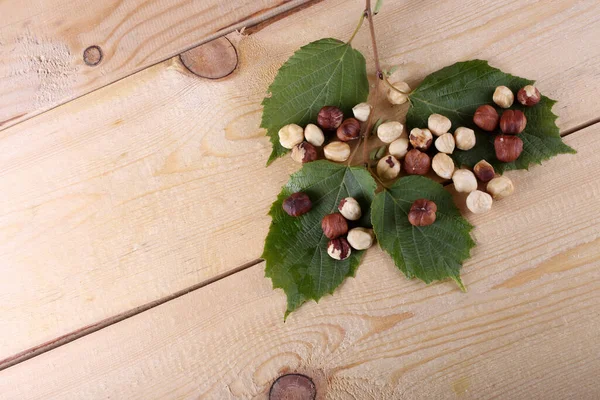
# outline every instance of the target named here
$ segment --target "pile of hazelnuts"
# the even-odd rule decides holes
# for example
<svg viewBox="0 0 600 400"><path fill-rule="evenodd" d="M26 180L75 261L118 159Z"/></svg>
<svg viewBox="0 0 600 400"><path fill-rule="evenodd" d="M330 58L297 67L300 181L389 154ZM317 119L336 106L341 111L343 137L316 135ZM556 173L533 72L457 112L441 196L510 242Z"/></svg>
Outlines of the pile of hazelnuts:
<svg viewBox="0 0 600 400"><path fill-rule="evenodd" d="M365 250L371 247L374 241L374 235L371 229L360 227L355 227L349 230L348 224L356 221L360 219L362 215L362 210L357 200L352 197L346 197L339 202L338 209L338 213L329 214L324 216L321 222L323 233L329 240L327 248L327 252L330 257L336 260L345 260L350 256L352 249L359 250ZM302 192L297 192L285 199L283 203L283 210L289 215L293 217L298 217L310 211L312 207L312 203L308 195Z"/></svg>

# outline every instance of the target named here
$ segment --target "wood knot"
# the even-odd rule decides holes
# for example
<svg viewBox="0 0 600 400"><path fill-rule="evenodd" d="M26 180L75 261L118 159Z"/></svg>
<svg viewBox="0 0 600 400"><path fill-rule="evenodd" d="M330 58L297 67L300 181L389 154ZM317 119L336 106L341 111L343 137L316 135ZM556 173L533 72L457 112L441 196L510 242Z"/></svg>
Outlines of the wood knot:
<svg viewBox="0 0 600 400"><path fill-rule="evenodd" d="M237 66L238 62L237 51L231 42L225 37L221 37L214 40L196 47L190 50L180 54L180 60L187 69L196 75L204 78L213 79L217 79L225 77L231 74Z"/></svg>
<svg viewBox="0 0 600 400"><path fill-rule="evenodd" d="M85 49L83 53L83 59L85 63L90 66L96 66L102 61L103 57L103 53L100 47L96 45L92 45Z"/></svg>
<svg viewBox="0 0 600 400"><path fill-rule="evenodd" d="M314 382L307 376L299 374L287 374L279 377L272 385L269 394L269 400L314 400L316 397L316 388Z"/></svg>

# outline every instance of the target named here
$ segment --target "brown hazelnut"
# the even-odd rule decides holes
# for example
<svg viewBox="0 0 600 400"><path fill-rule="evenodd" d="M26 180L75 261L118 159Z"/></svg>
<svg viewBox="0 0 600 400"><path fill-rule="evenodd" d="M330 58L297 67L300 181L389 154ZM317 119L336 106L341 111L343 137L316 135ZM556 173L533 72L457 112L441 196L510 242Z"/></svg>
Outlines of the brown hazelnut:
<svg viewBox="0 0 600 400"><path fill-rule="evenodd" d="M302 142L294 147L292 150L292 156L291 154L293 160L299 163L305 163L315 161L318 157L317 151L315 147L311 144L307 142Z"/></svg>
<svg viewBox="0 0 600 400"><path fill-rule="evenodd" d="M474 115L473 121L482 130L490 132L495 130L498 124L499 116L496 110L492 106L488 105L478 107Z"/></svg>
<svg viewBox="0 0 600 400"><path fill-rule="evenodd" d="M347 220L339 213L335 213L333 214L329 214L323 217L321 224L323 232L329 239L333 239L346 234L348 230Z"/></svg>
<svg viewBox="0 0 600 400"><path fill-rule="evenodd" d="M408 219L410 223L414 226L426 226L430 225L434 223L436 219L436 215L437 207L435 203L427 199L417 199L412 205L408 214Z"/></svg>
<svg viewBox="0 0 600 400"><path fill-rule="evenodd" d="M502 115L500 121L500 128L503 134L520 134L525 128L527 123L527 119L523 112L516 110L506 110Z"/></svg>
<svg viewBox="0 0 600 400"><path fill-rule="evenodd" d="M430 130L428 129L413 128L409 135L409 140L411 144L414 148L419 150L426 151L431 145L433 141L433 136Z"/></svg>
<svg viewBox="0 0 600 400"><path fill-rule="evenodd" d="M342 111L338 107L334 106L324 106L319 112L317 118L317 123L322 129L329 130L336 130L342 123L344 117Z"/></svg>
<svg viewBox="0 0 600 400"><path fill-rule="evenodd" d="M344 238L337 238L329 241L328 243L327 252L330 257L336 260L345 260L350 256L351 252L351 248L349 242Z"/></svg>
<svg viewBox="0 0 600 400"><path fill-rule="evenodd" d="M475 175L479 180L483 182L487 182L493 179L495 175L495 171L492 165L485 160L481 160L474 166L473 171Z"/></svg>
<svg viewBox="0 0 600 400"><path fill-rule="evenodd" d="M530 107L535 105L539 103L541 99L541 95L538 89L532 85L528 85L518 91L517 95L517 99L522 105Z"/></svg>
<svg viewBox="0 0 600 400"><path fill-rule="evenodd" d="M494 141L494 146L497 159L503 162L510 162L515 161L519 157L522 152L523 148L523 141L519 137L512 135L497 135Z"/></svg>
<svg viewBox="0 0 600 400"><path fill-rule="evenodd" d="M311 210L312 204L310 199L307 194L302 192L298 192L291 195L285 199L282 205L283 210L290 216L297 217L306 213Z"/></svg>
<svg viewBox="0 0 600 400"><path fill-rule="evenodd" d="M336 134L339 140L345 142L353 140L358 139L360 132L361 126L360 128L360 123L357 119L353 118L349 118L344 120L342 124L337 128Z"/></svg>
<svg viewBox="0 0 600 400"><path fill-rule="evenodd" d="M411 149L406 155L404 161L404 167L407 173L413 175L424 175L428 173L431 165L431 159L427 154L415 149Z"/></svg>

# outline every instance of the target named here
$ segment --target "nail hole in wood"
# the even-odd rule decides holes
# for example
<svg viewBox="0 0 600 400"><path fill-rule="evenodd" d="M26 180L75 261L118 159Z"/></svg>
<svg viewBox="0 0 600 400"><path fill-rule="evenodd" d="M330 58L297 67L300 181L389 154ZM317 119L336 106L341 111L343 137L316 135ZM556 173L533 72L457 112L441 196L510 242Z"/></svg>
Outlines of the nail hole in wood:
<svg viewBox="0 0 600 400"><path fill-rule="evenodd" d="M231 74L237 66L238 62L237 51L231 42L225 37L221 37L180 54L180 60L187 69L196 75L204 78L213 79L217 79L225 77Z"/></svg>
<svg viewBox="0 0 600 400"><path fill-rule="evenodd" d="M101 62L103 57L103 53L100 47L96 45L92 45L85 49L83 55L83 59L86 64L90 66L96 66Z"/></svg>
<svg viewBox="0 0 600 400"><path fill-rule="evenodd" d="M316 397L316 388L312 380L307 376L299 374L287 374L279 377L272 385L269 394L269 400L314 400Z"/></svg>

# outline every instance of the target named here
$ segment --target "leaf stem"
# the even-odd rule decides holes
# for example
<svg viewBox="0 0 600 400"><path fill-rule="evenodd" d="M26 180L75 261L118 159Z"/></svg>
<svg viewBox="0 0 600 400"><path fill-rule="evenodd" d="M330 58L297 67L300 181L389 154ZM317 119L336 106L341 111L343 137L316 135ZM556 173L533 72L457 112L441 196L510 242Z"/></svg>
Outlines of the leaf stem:
<svg viewBox="0 0 600 400"><path fill-rule="evenodd" d="M355 29L349 40L348 39L347 44L351 44L351 43L355 37L362 25L365 18L365 12L363 12Z"/></svg>

